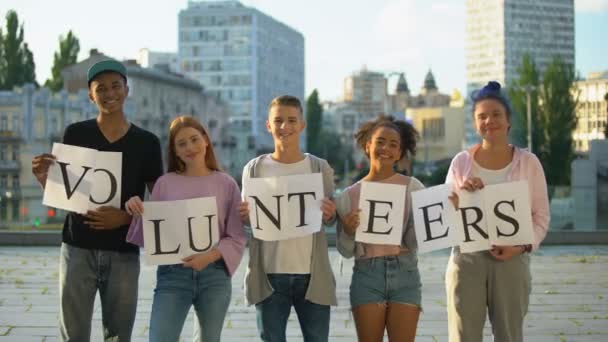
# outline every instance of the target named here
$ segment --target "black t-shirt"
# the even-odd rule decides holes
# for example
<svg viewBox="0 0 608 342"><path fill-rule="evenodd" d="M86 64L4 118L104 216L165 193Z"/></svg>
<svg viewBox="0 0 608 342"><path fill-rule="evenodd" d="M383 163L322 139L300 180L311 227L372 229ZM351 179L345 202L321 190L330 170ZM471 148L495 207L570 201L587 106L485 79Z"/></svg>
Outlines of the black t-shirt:
<svg viewBox="0 0 608 342"><path fill-rule="evenodd" d="M159 140L155 135L132 124L125 135L111 144L105 137L98 126L96 119L92 119L69 125L66 129L63 139L64 144L79 146L103 151L122 152L121 210L124 209L125 202L133 196L143 197L145 193L145 184L156 181L162 174L162 160ZM128 225L116 229L106 230L97 230L84 223L85 216L70 211L66 217L63 229L63 242L80 248L108 250L139 253L138 247L125 241L128 230Z"/></svg>

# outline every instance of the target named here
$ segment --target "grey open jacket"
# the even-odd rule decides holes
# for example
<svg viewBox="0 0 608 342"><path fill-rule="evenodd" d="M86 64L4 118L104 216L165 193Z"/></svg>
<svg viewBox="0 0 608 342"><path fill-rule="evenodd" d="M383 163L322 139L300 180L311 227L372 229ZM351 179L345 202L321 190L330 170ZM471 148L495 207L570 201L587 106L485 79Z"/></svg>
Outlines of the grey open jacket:
<svg viewBox="0 0 608 342"><path fill-rule="evenodd" d="M311 263L311 275L305 299L321 305L337 305L335 289L335 279L330 264L328 252L328 244L324 226L320 231L313 235L313 241ZM249 261L245 281L245 292L247 301L249 305L260 303L272 294L273 290L263 266L263 246L262 241L252 236L249 242ZM334 171L325 160L310 154L307 154L311 163L311 169L313 173L322 173L325 197L332 198L334 191ZM257 177L261 160L270 155L266 154L253 159L244 167L243 174L253 178Z"/></svg>

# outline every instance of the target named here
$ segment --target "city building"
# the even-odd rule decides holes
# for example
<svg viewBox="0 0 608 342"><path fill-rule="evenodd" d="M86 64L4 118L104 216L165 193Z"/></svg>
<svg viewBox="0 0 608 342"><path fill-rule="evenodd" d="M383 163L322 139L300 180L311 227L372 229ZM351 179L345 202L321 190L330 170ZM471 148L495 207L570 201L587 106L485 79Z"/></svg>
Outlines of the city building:
<svg viewBox="0 0 608 342"><path fill-rule="evenodd" d="M387 108L386 106L387 96L387 79L382 72L369 71L365 66L360 70L345 78L344 83L344 102L349 104L358 112L364 115L376 116L381 113L385 113Z"/></svg>
<svg viewBox="0 0 608 342"><path fill-rule="evenodd" d="M608 120L608 103L605 97L608 92L608 71L602 72L594 72L589 74L587 79L575 82L575 96L578 95L578 106L576 111L577 121L577 126L573 134L575 149L578 153L587 153L590 148L590 141L597 139L605 139L605 132Z"/></svg>
<svg viewBox="0 0 608 342"><path fill-rule="evenodd" d="M418 131L420 135L420 139L417 145L417 154L415 160L427 163L439 161L453 158L456 154L462 150L462 146L464 135L464 124L466 112L462 95L456 90L451 98L451 102L437 106L412 107L407 109L406 114L407 119L411 121L413 125Z"/></svg>
<svg viewBox="0 0 608 342"><path fill-rule="evenodd" d="M399 113L403 115L405 108L412 108L435 107L449 106L451 99L450 95L440 93L437 86L435 78L431 70L429 70L426 75L423 85L418 95L414 95L410 92L403 73L400 74L398 82L396 86L395 93L387 96L387 113Z"/></svg>
<svg viewBox="0 0 608 342"><path fill-rule="evenodd" d="M186 9L180 11L178 22L179 32L178 55L180 71L191 78L196 79L205 87L206 91L226 103L230 107L234 121L251 120L249 137L259 151L269 150L273 148L272 137L266 133L266 122L269 102L276 96L287 94L296 96L305 102L304 83L304 38L301 33L254 8L245 6L237 1L189 1Z"/></svg>
<svg viewBox="0 0 608 342"><path fill-rule="evenodd" d="M190 115L200 120L209 130L214 141L220 142L226 138L222 136L223 128L231 114L229 108L216 98L205 92L203 88L198 81L162 69L142 67L132 60L124 61L128 76L129 95L125 105L125 113L127 118L139 126L159 136L163 150L163 157L166 162L167 147L169 136L169 125L174 118L180 115ZM86 78L87 70L98 61L112 58L92 49L90 56L86 59L68 67L63 70L64 86L69 93L88 93L88 86ZM67 122L62 122L61 127L84 118L69 118ZM222 156L220 143L218 154ZM96 109L91 116L93 117L97 115Z"/></svg>
<svg viewBox="0 0 608 342"><path fill-rule="evenodd" d="M146 48L142 48L139 52L137 60L137 64L144 68L152 68L164 70L168 72L179 73L179 64L178 57L177 53L171 52L165 52L151 51Z"/></svg>
<svg viewBox="0 0 608 342"><path fill-rule="evenodd" d="M561 57L564 62L573 66L575 62L574 5L574 0L466 0L466 60L467 94L491 81L495 80L508 87L518 78L518 69L522 63L523 55L529 54L535 62L541 75L555 56ZM476 142L475 134L471 117L467 117L467 130L466 134L467 146Z"/></svg>
<svg viewBox="0 0 608 342"><path fill-rule="evenodd" d="M32 84L27 84L22 87L9 91L0 91L0 225L32 225L36 223L45 223L54 219L56 215L54 210L49 210L42 205L42 189L31 172L31 163L34 156L51 151L52 142L61 141L62 133L66 123L85 119L93 116L97 113L97 109L90 101L87 93L69 94L65 91L53 95L47 87L38 89Z"/></svg>

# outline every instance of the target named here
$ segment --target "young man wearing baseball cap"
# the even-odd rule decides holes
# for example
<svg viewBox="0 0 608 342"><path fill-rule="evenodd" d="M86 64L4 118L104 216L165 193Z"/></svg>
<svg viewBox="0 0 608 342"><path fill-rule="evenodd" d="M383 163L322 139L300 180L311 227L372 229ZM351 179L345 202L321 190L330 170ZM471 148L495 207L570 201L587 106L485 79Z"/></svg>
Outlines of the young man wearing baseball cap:
<svg viewBox="0 0 608 342"><path fill-rule="evenodd" d="M96 292L100 293L104 341L130 341L137 307L138 280L140 266L138 247L125 241L131 218L124 209L124 202L133 196L143 197L146 185L151 192L155 181L162 173L160 142L155 135L132 124L125 118L124 103L129 93L126 68L120 62L113 60L103 60L93 65L87 72L89 98L97 105L99 112L96 118L71 124L65 130L62 143L105 151L122 152L121 208L105 206L89 211L85 216L70 211L66 217L63 229L63 241L60 254L60 336L62 341L86 341L90 339L92 317ZM49 167L56 158L48 153L34 157L32 164L32 171L41 185L45 186Z"/></svg>

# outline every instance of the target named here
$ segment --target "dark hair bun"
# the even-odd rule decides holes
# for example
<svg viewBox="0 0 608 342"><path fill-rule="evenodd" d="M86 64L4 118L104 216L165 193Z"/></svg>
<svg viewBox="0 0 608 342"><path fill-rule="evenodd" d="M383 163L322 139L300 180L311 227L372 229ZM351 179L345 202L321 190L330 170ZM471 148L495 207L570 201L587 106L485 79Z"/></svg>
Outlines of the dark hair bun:
<svg viewBox="0 0 608 342"><path fill-rule="evenodd" d="M483 90L487 89L488 90L496 91L500 91L501 87L500 83L495 81L489 81L485 87L484 86Z"/></svg>

